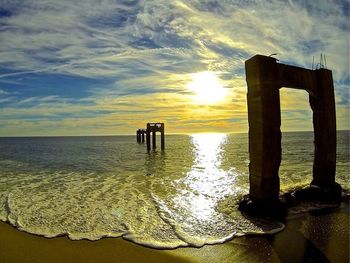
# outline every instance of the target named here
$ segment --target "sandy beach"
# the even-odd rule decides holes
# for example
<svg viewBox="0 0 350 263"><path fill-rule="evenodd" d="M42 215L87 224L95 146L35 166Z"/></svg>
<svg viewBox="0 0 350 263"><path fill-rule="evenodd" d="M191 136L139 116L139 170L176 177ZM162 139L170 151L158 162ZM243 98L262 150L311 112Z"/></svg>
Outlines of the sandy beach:
<svg viewBox="0 0 350 263"><path fill-rule="evenodd" d="M248 236L237 238L220 245L208 245L201 248L180 248L172 250L158 250L144 247L119 238L107 238L96 241L72 241L65 237L59 237L50 239L29 234L18 230L6 223L0 222L0 263L17 262L120 262L243 262L349 262L349 202L343 202L339 208L321 212L307 213L291 217L287 220L286 227L283 231L275 235L255 236Z"/></svg>

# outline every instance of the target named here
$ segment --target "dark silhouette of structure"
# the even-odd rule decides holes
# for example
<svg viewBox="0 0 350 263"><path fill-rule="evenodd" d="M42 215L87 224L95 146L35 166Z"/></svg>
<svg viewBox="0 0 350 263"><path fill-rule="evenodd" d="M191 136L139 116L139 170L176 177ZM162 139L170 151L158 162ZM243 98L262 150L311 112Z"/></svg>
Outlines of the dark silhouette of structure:
<svg viewBox="0 0 350 263"><path fill-rule="evenodd" d="M136 136L138 144L139 143L144 143L145 141L145 139L146 129L138 129L136 132Z"/></svg>
<svg viewBox="0 0 350 263"><path fill-rule="evenodd" d="M152 141L153 149L157 148L156 147L156 133L158 130L161 134L161 148L163 151L165 147L164 132L164 123L147 123L146 135L146 139L147 149L149 152L151 148L151 140L150 142L151 133L152 131Z"/></svg>
<svg viewBox="0 0 350 263"><path fill-rule="evenodd" d="M312 189L310 193L323 196L329 199L339 199L341 194L341 188L335 181L336 149L336 117L332 71L322 68L313 70L277 63L276 58L256 55L245 62L246 78L248 89L247 99L248 103L249 138L249 155L250 159L249 170L250 187L249 196L240 202L240 209L249 212L268 213L281 208L281 203L279 197L280 184L278 172L281 160L281 133L280 129L281 121L279 88L286 87L306 90L309 94L309 101L313 114L314 138L314 156Z"/></svg>

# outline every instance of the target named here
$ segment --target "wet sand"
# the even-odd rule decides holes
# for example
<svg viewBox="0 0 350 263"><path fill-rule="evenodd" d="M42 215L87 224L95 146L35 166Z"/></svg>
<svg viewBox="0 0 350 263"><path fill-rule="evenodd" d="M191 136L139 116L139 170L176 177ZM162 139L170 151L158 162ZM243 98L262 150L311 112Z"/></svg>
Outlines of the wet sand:
<svg viewBox="0 0 350 263"><path fill-rule="evenodd" d="M144 247L119 238L107 238L96 241L72 241L65 237L60 237L49 239L29 234L18 230L6 223L0 222L0 263L17 262L128 262L190 262L213 263L218 262L222 263L229 262L349 262L349 205L348 200L338 208L321 212L307 213L289 218L283 231L274 235L240 237L220 245L208 245L201 248L182 248L171 250L158 250Z"/></svg>

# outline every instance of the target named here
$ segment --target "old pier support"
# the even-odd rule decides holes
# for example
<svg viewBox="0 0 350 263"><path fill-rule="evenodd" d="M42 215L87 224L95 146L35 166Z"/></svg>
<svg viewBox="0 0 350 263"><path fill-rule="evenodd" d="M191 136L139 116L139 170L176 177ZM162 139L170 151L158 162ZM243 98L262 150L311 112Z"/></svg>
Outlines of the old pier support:
<svg viewBox="0 0 350 263"><path fill-rule="evenodd" d="M136 139L138 143L140 143L140 139L141 137L139 128L136 132Z"/></svg>
<svg viewBox="0 0 350 263"><path fill-rule="evenodd" d="M309 101L313 114L314 136L314 150L313 179L311 184L318 194L321 200L326 195L328 199L339 200L341 193L341 188L335 181L336 147L336 119L333 80L331 71L324 68L313 70L277 63L275 58L257 55L245 62L246 78L248 89L247 99L248 105L249 139L249 155L250 159L249 170L250 191L248 196L240 203L240 209L251 213L272 213L277 210L283 210L279 197L280 183L278 172L281 160L281 133L280 128L281 122L279 88L286 87L306 90L309 94Z"/></svg>
<svg viewBox="0 0 350 263"><path fill-rule="evenodd" d="M147 123L146 135L146 139L147 149L149 152L151 148L151 132L152 134L152 143L153 149L156 149L156 132L160 132L161 134L161 148L163 151L165 147L164 130L164 123Z"/></svg>
<svg viewBox="0 0 350 263"><path fill-rule="evenodd" d="M138 129L136 132L136 138L138 143L144 143L145 141L145 139L146 129Z"/></svg>

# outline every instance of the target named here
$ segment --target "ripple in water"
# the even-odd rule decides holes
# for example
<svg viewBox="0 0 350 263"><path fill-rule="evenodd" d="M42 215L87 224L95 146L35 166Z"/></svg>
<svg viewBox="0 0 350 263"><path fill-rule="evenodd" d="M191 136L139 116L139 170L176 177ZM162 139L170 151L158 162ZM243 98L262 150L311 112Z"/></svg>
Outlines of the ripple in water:
<svg viewBox="0 0 350 263"><path fill-rule="evenodd" d="M167 136L166 152L155 151L148 154L143 145L136 144L133 137L122 136L112 137L44 138L0 138L0 164L2 168L0 174L0 219L8 222L20 229L27 232L50 237L65 235L74 240L81 239L97 240L103 237L122 237L133 242L156 248L173 248L181 246L199 246L221 243L233 237L248 234L260 234L277 232L284 228L282 223L265 219L257 221L244 217L237 209L237 201L248 192L248 154L247 135L205 134L188 136ZM304 186L311 180L312 148L312 133L302 134L295 133L284 136L284 155L280 173L282 190L286 191L297 186ZM338 162L337 182L347 185L349 160L348 151L347 132L338 141Z"/></svg>

